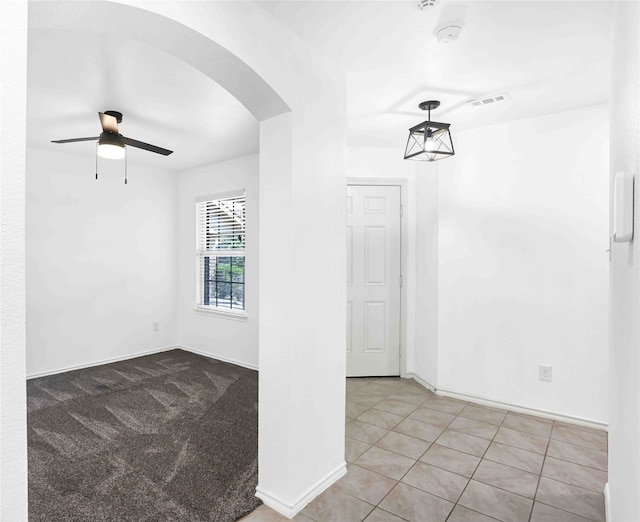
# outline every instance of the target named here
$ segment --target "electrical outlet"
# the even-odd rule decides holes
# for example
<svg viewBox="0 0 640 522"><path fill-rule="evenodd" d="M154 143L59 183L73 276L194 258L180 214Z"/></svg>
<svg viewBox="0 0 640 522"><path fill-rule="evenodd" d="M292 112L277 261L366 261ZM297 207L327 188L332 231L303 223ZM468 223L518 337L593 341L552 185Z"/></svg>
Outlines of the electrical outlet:
<svg viewBox="0 0 640 522"><path fill-rule="evenodd" d="M153 330L154 332L158 332L160 328L160 323L158 322L153 322Z"/></svg>
<svg viewBox="0 0 640 522"><path fill-rule="evenodd" d="M544 365L539 365L539 379L545 381L552 381L552 366Z"/></svg>

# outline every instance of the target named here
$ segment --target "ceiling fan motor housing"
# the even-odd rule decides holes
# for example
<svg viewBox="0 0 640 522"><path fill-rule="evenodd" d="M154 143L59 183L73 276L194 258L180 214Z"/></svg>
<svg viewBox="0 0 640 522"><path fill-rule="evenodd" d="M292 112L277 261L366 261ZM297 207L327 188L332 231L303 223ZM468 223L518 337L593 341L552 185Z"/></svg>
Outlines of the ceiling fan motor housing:
<svg viewBox="0 0 640 522"><path fill-rule="evenodd" d="M122 135L104 131L100 134L99 141L99 145L113 145L121 147L125 147L124 139Z"/></svg>
<svg viewBox="0 0 640 522"><path fill-rule="evenodd" d="M110 111L105 111L104 115L105 114L106 114L115 118L116 118L118 124L120 124L122 121L123 116L121 112L109 110Z"/></svg>
<svg viewBox="0 0 640 522"><path fill-rule="evenodd" d="M114 159L119 159L124 156L124 150L126 145L158 154L167 156L173 153L173 151L134 139L122 136L119 131L117 124L121 123L123 116L121 112L109 110L103 113L99 111L98 115L101 123L102 131L99 137L91 137L75 138L60 140L51 140L55 143L68 143L98 140L98 155ZM108 155L106 151L115 147L121 151L114 150L117 155ZM100 149L104 149L102 154L100 154Z"/></svg>

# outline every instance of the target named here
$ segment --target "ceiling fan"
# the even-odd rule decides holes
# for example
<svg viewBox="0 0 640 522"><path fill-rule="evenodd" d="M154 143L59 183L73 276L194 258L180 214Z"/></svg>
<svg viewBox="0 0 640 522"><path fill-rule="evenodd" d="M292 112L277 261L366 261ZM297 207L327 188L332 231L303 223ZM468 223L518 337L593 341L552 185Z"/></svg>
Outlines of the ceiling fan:
<svg viewBox="0 0 640 522"><path fill-rule="evenodd" d="M122 122L122 113L115 111L98 112L103 132L97 137L92 137L76 138L60 140L52 140L52 143L66 143L88 141L93 141L97 140L97 154L102 157L112 159L122 159L125 155L125 146L130 146L167 156L173 153L173 151L126 137L119 133L118 124Z"/></svg>

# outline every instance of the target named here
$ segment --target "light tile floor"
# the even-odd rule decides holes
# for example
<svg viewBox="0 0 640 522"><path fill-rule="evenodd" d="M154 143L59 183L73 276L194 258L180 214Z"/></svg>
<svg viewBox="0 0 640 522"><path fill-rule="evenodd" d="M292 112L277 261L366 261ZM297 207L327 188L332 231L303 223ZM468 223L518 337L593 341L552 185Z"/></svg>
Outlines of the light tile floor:
<svg viewBox="0 0 640 522"><path fill-rule="evenodd" d="M347 379L346 428L346 455L348 474L308 505L294 520L302 522L392 522L396 521L433 522L503 521L508 522L605 522L603 488L607 480L607 436L605 432L437 396L411 380L392 378ZM287 520L264 505L242 520L253 522L281 522Z"/></svg>

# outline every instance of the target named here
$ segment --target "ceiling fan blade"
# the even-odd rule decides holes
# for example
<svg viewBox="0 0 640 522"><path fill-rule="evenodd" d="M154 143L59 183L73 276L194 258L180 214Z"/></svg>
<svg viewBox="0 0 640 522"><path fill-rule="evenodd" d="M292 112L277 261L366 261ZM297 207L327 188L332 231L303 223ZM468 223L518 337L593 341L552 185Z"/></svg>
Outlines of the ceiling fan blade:
<svg viewBox="0 0 640 522"><path fill-rule="evenodd" d="M103 131L111 133L118 134L118 123L116 117L104 113L98 112L101 124Z"/></svg>
<svg viewBox="0 0 640 522"><path fill-rule="evenodd" d="M156 146L126 137L122 137L124 138L124 143L131 146L152 152L167 156L170 155L174 151L169 150Z"/></svg>
<svg viewBox="0 0 640 522"><path fill-rule="evenodd" d="M74 142L91 141L95 141L99 139L99 137L85 137L83 138L78 138L59 140L52 140L52 143L69 143Z"/></svg>

